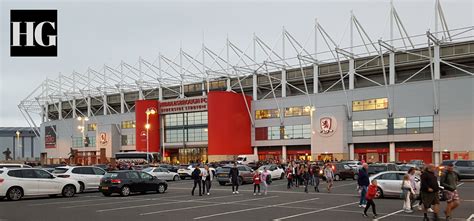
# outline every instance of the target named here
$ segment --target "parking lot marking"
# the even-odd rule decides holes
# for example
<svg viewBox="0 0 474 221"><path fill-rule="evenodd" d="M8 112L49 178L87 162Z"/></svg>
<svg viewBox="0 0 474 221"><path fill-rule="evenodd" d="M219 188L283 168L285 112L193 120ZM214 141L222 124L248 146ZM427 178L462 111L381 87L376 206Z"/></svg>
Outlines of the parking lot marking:
<svg viewBox="0 0 474 221"><path fill-rule="evenodd" d="M305 202L320 199L318 198L312 198L314 199L309 199L305 200L295 201L284 203L272 205L270 205L258 207L246 209L232 211L220 213L204 216L194 218L194 220L203 219L212 217L225 215L249 211L262 209L274 207L282 206L290 204Z"/></svg>
<svg viewBox="0 0 474 221"><path fill-rule="evenodd" d="M352 205L360 202L351 202L353 203L349 203L337 206L331 207L326 208L317 210L315 211L311 211L294 215L283 217L275 219L272 220L274 221L279 221L293 218L306 215L320 212L334 209L344 207L350 205Z"/></svg>
<svg viewBox="0 0 474 221"><path fill-rule="evenodd" d="M355 187L356 187L357 183L353 182L355 183L344 184L340 185L336 185L332 187L333 189L339 187L347 186L352 185Z"/></svg>
<svg viewBox="0 0 474 221"><path fill-rule="evenodd" d="M460 183L456 186L458 187L462 186L464 183L462 183L464 182Z"/></svg>
<svg viewBox="0 0 474 221"><path fill-rule="evenodd" d="M468 221L472 221L474 218L474 214L470 214L472 215L468 217L467 220Z"/></svg>
<svg viewBox="0 0 474 221"><path fill-rule="evenodd" d="M77 205L62 207L60 208L65 208L65 209L82 207L95 206L107 205L120 204L132 202L149 201L155 200L170 199L188 196L190 195L178 195L180 196L166 197L142 198L138 198L137 200L119 201L109 202L103 203L89 204L81 205Z"/></svg>
<svg viewBox="0 0 474 221"><path fill-rule="evenodd" d="M68 203L72 203L89 202L98 201L111 200L109 199L93 199L89 200L85 200L73 201L69 201L53 202L39 203L27 205L30 206L35 206L52 205ZM125 199L122 197L120 198L118 199Z"/></svg>
<svg viewBox="0 0 474 221"><path fill-rule="evenodd" d="M322 195L341 196L360 196L357 194L352 194L334 193L313 192L307 193L303 192L285 191L271 190L267 192L270 193L278 193L293 194L318 195ZM212 188L211 190L214 191L225 191L232 192L231 189ZM177 187L179 188L174 187L176 188L170 188L168 189L181 190L188 190L191 188L183 188ZM253 190L239 190L239 192L249 192L253 193ZM270 188L272 187L270 184Z"/></svg>
<svg viewBox="0 0 474 221"><path fill-rule="evenodd" d="M380 217L376 219L374 219L375 221L380 220L393 215L397 214L401 212L403 212L403 210L400 210L393 212Z"/></svg>
<svg viewBox="0 0 474 221"><path fill-rule="evenodd" d="M259 198L243 200L238 201L230 202L214 203L214 204L203 205L191 207L181 208L165 210L160 211L150 212L139 214L142 215L149 215L161 213L166 212L178 211L192 209L206 207L214 206L225 205L236 203L245 202L254 201L272 198L278 197L280 196L272 196L268 197Z"/></svg>
<svg viewBox="0 0 474 221"><path fill-rule="evenodd" d="M135 208L148 207L160 205L169 204L186 203L193 202L197 202L205 200L217 199L222 198L231 197L235 197L235 195L230 195L228 196L223 196L217 197L207 198L192 200L178 200L171 202L159 203L153 204L149 204L133 206L121 207L108 209L98 210L95 212L105 212L118 210L131 209Z"/></svg>

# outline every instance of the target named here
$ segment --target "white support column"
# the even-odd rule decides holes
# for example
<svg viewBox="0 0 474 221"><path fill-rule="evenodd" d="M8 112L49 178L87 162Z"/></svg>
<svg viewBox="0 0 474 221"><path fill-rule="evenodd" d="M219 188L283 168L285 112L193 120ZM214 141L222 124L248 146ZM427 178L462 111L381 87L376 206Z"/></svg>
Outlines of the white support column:
<svg viewBox="0 0 474 221"><path fill-rule="evenodd" d="M355 77L355 62L353 58L352 57L349 61L349 90L353 90L354 89Z"/></svg>
<svg viewBox="0 0 474 221"><path fill-rule="evenodd" d="M287 159L287 149L285 145L283 145L282 148L282 160L280 160L284 163L286 163Z"/></svg>
<svg viewBox="0 0 474 221"><path fill-rule="evenodd" d="M74 119L77 117L77 113L76 110L77 106L76 105L76 99L74 96L72 99L72 115Z"/></svg>
<svg viewBox="0 0 474 221"><path fill-rule="evenodd" d="M159 101L162 101L163 99L163 87L162 89L161 84L158 89L159 91Z"/></svg>
<svg viewBox="0 0 474 221"><path fill-rule="evenodd" d="M143 91L141 87L139 87L139 100L143 100L144 98Z"/></svg>
<svg viewBox="0 0 474 221"><path fill-rule="evenodd" d="M313 64L313 93L315 94L319 93L319 66L317 64Z"/></svg>
<svg viewBox="0 0 474 221"><path fill-rule="evenodd" d="M349 145L349 160L354 160L355 156L354 148L354 144L352 143L350 144Z"/></svg>
<svg viewBox="0 0 474 221"><path fill-rule="evenodd" d="M90 117L92 112L91 109L91 99L90 94L87 98L87 117Z"/></svg>
<svg viewBox="0 0 474 221"><path fill-rule="evenodd" d="M439 45L435 45L434 48L434 56L433 60L434 64L434 78L435 80L439 80L440 78L440 47Z"/></svg>
<svg viewBox="0 0 474 221"><path fill-rule="evenodd" d="M49 106L48 102L45 102L44 109L43 118L43 122L47 122L49 117Z"/></svg>
<svg viewBox="0 0 474 221"><path fill-rule="evenodd" d="M390 142L389 145L389 162L395 162L396 160L395 148L395 144L394 142Z"/></svg>
<svg viewBox="0 0 474 221"><path fill-rule="evenodd" d="M103 99L103 115L107 115L107 106L108 108L107 100L107 96L104 92Z"/></svg>
<svg viewBox="0 0 474 221"><path fill-rule="evenodd" d="M258 158L258 147L254 146L256 147L253 147L253 154L257 160Z"/></svg>
<svg viewBox="0 0 474 221"><path fill-rule="evenodd" d="M178 97L183 98L185 97L184 87L184 83L181 79L180 93L180 96Z"/></svg>
<svg viewBox="0 0 474 221"><path fill-rule="evenodd" d="M441 159L440 154L441 156L440 152L434 152L434 165L436 166L440 165Z"/></svg>
<svg viewBox="0 0 474 221"><path fill-rule="evenodd" d="M394 52L390 52L389 57L389 85L394 85L395 83L395 74L396 76L395 69L395 54Z"/></svg>
<svg viewBox="0 0 474 221"><path fill-rule="evenodd" d="M282 93L282 97L286 97L287 96L286 85L287 87L286 74L286 69L283 69L281 72L281 81Z"/></svg>
<svg viewBox="0 0 474 221"><path fill-rule="evenodd" d="M205 84L204 80L201 84L202 96L205 96L206 94Z"/></svg>
<svg viewBox="0 0 474 221"><path fill-rule="evenodd" d="M59 120L63 119L62 112L62 103L61 99L59 99L58 104L58 118Z"/></svg>
<svg viewBox="0 0 474 221"><path fill-rule="evenodd" d="M226 81L226 91L231 91L232 90L231 86L231 82L230 78L227 78Z"/></svg>
<svg viewBox="0 0 474 221"><path fill-rule="evenodd" d="M120 113L123 113L121 114L125 113L125 99L123 91L121 91L120 94Z"/></svg>
<svg viewBox="0 0 474 221"><path fill-rule="evenodd" d="M257 75L254 73L252 76L252 82L253 98L254 101L258 100L258 93L257 95L258 90L257 79Z"/></svg>

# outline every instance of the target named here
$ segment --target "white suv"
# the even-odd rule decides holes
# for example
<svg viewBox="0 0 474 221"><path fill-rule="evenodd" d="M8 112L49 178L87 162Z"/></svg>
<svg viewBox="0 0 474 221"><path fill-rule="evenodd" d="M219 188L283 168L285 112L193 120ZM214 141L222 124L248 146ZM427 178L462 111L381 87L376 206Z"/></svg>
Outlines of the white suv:
<svg viewBox="0 0 474 221"><path fill-rule="evenodd" d="M77 181L70 179L64 179L58 178L45 170L33 168L16 168L14 169L0 168L0 199L6 198L13 201L19 200L24 196L28 196L47 195L54 196L61 194L65 197L72 197L80 187Z"/></svg>
<svg viewBox="0 0 474 221"><path fill-rule="evenodd" d="M83 192L85 190L98 190L100 183L101 179L106 172L106 171L98 167L88 166L73 166L75 167L67 166L62 167L57 167L53 172L57 177L64 178L70 178L74 180L78 181L79 185L80 185L79 192Z"/></svg>

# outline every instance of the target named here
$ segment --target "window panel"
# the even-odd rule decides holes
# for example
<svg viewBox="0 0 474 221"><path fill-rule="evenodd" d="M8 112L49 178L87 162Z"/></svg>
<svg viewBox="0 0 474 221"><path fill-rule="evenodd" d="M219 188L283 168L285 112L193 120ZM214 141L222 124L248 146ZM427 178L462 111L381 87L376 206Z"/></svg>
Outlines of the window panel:
<svg viewBox="0 0 474 221"><path fill-rule="evenodd" d="M406 128L406 118L395 118L394 121L394 129L399 129Z"/></svg>
<svg viewBox="0 0 474 221"><path fill-rule="evenodd" d="M388 99L386 98L378 98L380 99L376 99L376 108L377 110L382 109L387 109L388 107Z"/></svg>
<svg viewBox="0 0 474 221"><path fill-rule="evenodd" d="M357 111L362 111L364 110L363 101L353 101L352 104L352 108L354 112Z"/></svg>
<svg viewBox="0 0 474 221"><path fill-rule="evenodd" d="M279 110L277 109L268 109L266 110L256 110L255 115L256 113L256 119L263 119L274 118L278 118L279 116Z"/></svg>
<svg viewBox="0 0 474 221"><path fill-rule="evenodd" d="M128 129L135 128L135 121L131 120L129 121L122 121L121 126L123 129Z"/></svg>
<svg viewBox="0 0 474 221"><path fill-rule="evenodd" d="M87 129L89 131L96 131L97 124L95 123L90 123L92 124L88 124Z"/></svg>
<svg viewBox="0 0 474 221"><path fill-rule="evenodd" d="M353 131L363 131L364 129L364 121L353 121Z"/></svg>
<svg viewBox="0 0 474 221"><path fill-rule="evenodd" d="M376 99L370 99L368 100L364 100L363 105L364 103L364 111L371 110L375 110L375 105L376 107L375 103Z"/></svg>

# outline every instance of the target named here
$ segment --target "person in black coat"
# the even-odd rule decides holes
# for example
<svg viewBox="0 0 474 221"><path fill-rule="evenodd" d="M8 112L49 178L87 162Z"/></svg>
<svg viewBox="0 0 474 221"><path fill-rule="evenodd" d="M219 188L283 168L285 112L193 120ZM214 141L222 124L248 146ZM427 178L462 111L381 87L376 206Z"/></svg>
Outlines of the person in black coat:
<svg viewBox="0 0 474 221"><path fill-rule="evenodd" d="M197 185L199 186L199 196L202 196L201 191L202 191L201 186L202 173L198 165L197 164L191 175L191 177L194 181L194 185L192 191L192 196L194 196L194 192Z"/></svg>
<svg viewBox="0 0 474 221"><path fill-rule="evenodd" d="M367 190L369 185L368 165L369 164L364 163L362 168L359 169L358 176L358 185L361 193L360 194L360 198L359 207L365 207L367 202L366 199Z"/></svg>
<svg viewBox="0 0 474 221"><path fill-rule="evenodd" d="M237 194L239 193L238 191L239 185L238 181L239 177L239 171L235 162L234 165L230 170L229 173L230 182L231 180L233 194Z"/></svg>
<svg viewBox="0 0 474 221"><path fill-rule="evenodd" d="M438 183L437 178L434 173L435 168L432 164L428 164L425 168L423 173L420 178L421 180L420 188L421 196L421 200L424 206L424 220L429 220L427 216L427 210L433 205L434 216L434 220L438 221L439 205L440 204L439 197L439 191L440 189Z"/></svg>

